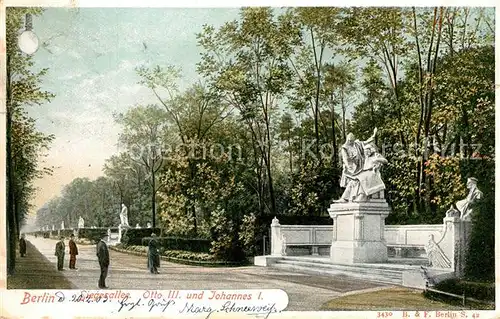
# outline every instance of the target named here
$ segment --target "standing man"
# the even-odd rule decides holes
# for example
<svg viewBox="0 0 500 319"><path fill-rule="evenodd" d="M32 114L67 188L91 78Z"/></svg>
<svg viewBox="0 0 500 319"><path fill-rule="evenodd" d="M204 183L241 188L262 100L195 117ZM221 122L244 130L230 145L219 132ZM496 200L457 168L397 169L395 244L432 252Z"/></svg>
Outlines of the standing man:
<svg viewBox="0 0 500 319"><path fill-rule="evenodd" d="M63 266L65 251L64 237L62 235L59 242L57 242L55 250L55 256L57 256L57 268L60 272L61 271L63 270Z"/></svg>
<svg viewBox="0 0 500 319"><path fill-rule="evenodd" d="M26 255L26 245L25 234L22 234L20 239L19 244L20 256L23 257Z"/></svg>
<svg viewBox="0 0 500 319"><path fill-rule="evenodd" d="M108 288L105 284L105 280L107 276L108 269L110 261L109 258L109 252L106 243L108 235L106 233L102 234L101 239L97 244L97 255L100 267L100 276L98 284L99 289L100 288Z"/></svg>
<svg viewBox="0 0 500 319"><path fill-rule="evenodd" d="M156 238L156 234L152 233L151 237L152 237L148 245L148 267L151 273L155 274L159 274L157 267L159 267L159 261L158 242Z"/></svg>
<svg viewBox="0 0 500 319"><path fill-rule="evenodd" d="M78 255L78 249L76 244L74 240L74 234L72 234L70 235L69 246L70 259L69 264L69 269L77 269L75 268L76 260L76 255Z"/></svg>

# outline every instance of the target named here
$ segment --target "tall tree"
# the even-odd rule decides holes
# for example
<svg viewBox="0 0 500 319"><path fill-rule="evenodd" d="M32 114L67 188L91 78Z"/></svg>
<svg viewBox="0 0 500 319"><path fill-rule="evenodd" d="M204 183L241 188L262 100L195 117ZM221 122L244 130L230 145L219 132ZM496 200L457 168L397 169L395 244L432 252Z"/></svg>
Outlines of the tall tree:
<svg viewBox="0 0 500 319"><path fill-rule="evenodd" d="M198 65L198 70L227 103L237 108L242 120L250 132L255 152L255 165L258 175L262 166L266 179L270 205L269 209L271 214L276 214L276 202L272 170L273 122L278 110L277 106L280 100L284 95L292 74L287 59L292 52L288 36L293 34L290 24L285 21L276 21L271 8L243 8L241 12L241 20L228 22L218 30L210 26L204 26L203 31L197 35L199 43L203 50L202 60Z"/></svg>
<svg viewBox="0 0 500 319"><path fill-rule="evenodd" d="M165 135L168 125L166 120L167 116L165 110L156 105L149 105L147 106L138 106L117 117L117 122L122 125L123 131L119 136L119 140L124 146L130 154L130 159L138 165L142 166L146 174L145 179L149 183L151 200L152 224L156 228L156 196L158 189L158 179L157 172L161 169L163 162L163 147L162 141Z"/></svg>
<svg viewBox="0 0 500 319"><path fill-rule="evenodd" d="M19 233L20 224L24 219L29 207L28 203L36 190L33 186L33 181L45 171L39 167L39 157L53 137L45 135L37 131L34 124L34 120L27 115L26 107L41 104L49 101L54 96L40 88L42 78L47 72L47 68L35 73L31 69L34 63L31 56L27 56L20 51L17 45L17 38L20 30L24 28L26 14L39 15L43 11L39 9L17 8L6 8L6 41L7 45L6 74L7 144L6 150L7 160L7 189L8 259L8 274L14 273L15 267L15 246Z"/></svg>

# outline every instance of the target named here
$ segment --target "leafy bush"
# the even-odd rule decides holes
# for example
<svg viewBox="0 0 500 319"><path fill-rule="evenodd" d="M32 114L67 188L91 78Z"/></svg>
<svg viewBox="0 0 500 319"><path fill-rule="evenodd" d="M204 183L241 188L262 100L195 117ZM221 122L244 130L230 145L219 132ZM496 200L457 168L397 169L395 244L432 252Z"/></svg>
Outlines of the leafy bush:
<svg viewBox="0 0 500 319"><path fill-rule="evenodd" d="M436 216L437 222L440 222L445 213L449 208L450 206L466 196L466 188L462 180L460 169L460 159L459 155L453 156L447 156L443 157L438 154L432 154L425 163L425 172L432 181L432 189L428 191L431 203L437 212Z"/></svg>
<svg viewBox="0 0 500 319"><path fill-rule="evenodd" d="M179 250L167 250L162 253L163 256L174 258L190 260L201 261L214 261L214 256L206 253L201 253L191 252Z"/></svg>
<svg viewBox="0 0 500 319"><path fill-rule="evenodd" d="M245 251L246 256L255 256L257 242L256 241L256 218L255 214L251 213L244 216L239 234L239 239L243 247L244 253Z"/></svg>
<svg viewBox="0 0 500 319"><path fill-rule="evenodd" d="M210 253L212 253L217 260L234 261L240 261L245 259L243 251L238 240L238 235L232 221L225 216L225 210L220 208L212 212L211 219L212 226L211 229L211 235L212 239Z"/></svg>
<svg viewBox="0 0 500 319"><path fill-rule="evenodd" d="M133 245L131 246L126 246L126 250L132 251L135 252L143 253L147 253L147 247L141 246Z"/></svg>
<svg viewBox="0 0 500 319"><path fill-rule="evenodd" d="M59 232L59 236L64 236L65 238L70 237L70 235L74 233L73 229L63 229L65 230L60 230Z"/></svg>
<svg viewBox="0 0 500 319"><path fill-rule="evenodd" d="M461 295L465 293L466 297L486 301L495 301L495 285L492 283L486 283L466 281L457 279L448 279L437 284L433 289L458 295ZM445 295L433 292L427 291L423 294L430 299L444 301L453 304L461 304L462 300L458 298ZM483 306L479 305L475 305L483 308L488 306L486 305Z"/></svg>
<svg viewBox="0 0 500 319"><path fill-rule="evenodd" d="M160 247L166 250L176 250L196 252L202 252L209 253L211 245L211 241L206 239L196 238L191 238L169 237L158 237L157 239ZM146 237L141 239L141 243L143 246L147 246L152 237Z"/></svg>

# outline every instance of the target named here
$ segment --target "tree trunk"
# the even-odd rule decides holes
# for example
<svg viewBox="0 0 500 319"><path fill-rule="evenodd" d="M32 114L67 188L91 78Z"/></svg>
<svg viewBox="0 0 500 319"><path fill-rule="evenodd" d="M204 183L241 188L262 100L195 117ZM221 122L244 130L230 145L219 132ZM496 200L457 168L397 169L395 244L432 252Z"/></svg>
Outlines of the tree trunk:
<svg viewBox="0 0 500 319"><path fill-rule="evenodd" d="M8 229L7 234L8 240L7 247L8 251L7 262L7 268L8 274L12 274L15 272L16 250L17 235L16 232L17 227L14 214L15 214L14 205L15 196L14 193L14 174L12 164L12 107L11 75L10 70L10 60L9 55L7 55L6 66L6 109L7 121L6 134L7 176L7 217Z"/></svg>
<svg viewBox="0 0 500 319"><path fill-rule="evenodd" d="M154 165L151 165L152 186L152 227L155 228L156 226L156 195L156 189L155 176Z"/></svg>
<svg viewBox="0 0 500 319"><path fill-rule="evenodd" d="M333 101L332 100L331 115L331 119L332 139L332 146L333 150L332 165L335 169L336 168L338 164L338 154L336 138L335 121L335 114Z"/></svg>

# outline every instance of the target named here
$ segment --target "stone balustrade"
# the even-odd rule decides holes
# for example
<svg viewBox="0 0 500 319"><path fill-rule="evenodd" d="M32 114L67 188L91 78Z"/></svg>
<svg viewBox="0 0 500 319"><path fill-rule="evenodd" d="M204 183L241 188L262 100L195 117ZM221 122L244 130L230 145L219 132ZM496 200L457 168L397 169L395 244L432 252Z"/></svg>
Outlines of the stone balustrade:
<svg viewBox="0 0 500 319"><path fill-rule="evenodd" d="M279 255L282 248L281 241L281 237L285 235L286 241L286 247L287 255L329 255L333 232L332 226L328 225L278 225L273 226L271 238L271 251ZM412 257L416 257L421 255L428 240L428 235L433 234L438 239L443 229L443 224L436 225L386 225L384 235L389 251L389 255Z"/></svg>
<svg viewBox="0 0 500 319"><path fill-rule="evenodd" d="M429 243L429 239L432 235L436 243L450 262L449 267L458 274L463 273L463 261L470 231L470 222L464 222L456 217L444 217L443 224L431 225L385 225L384 230L384 240L387 246L389 255L405 257L426 257L425 246ZM334 234L332 225L280 225L278 220L274 219L271 225L271 255L277 256L290 255L329 255Z"/></svg>

